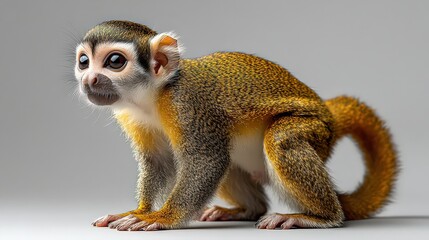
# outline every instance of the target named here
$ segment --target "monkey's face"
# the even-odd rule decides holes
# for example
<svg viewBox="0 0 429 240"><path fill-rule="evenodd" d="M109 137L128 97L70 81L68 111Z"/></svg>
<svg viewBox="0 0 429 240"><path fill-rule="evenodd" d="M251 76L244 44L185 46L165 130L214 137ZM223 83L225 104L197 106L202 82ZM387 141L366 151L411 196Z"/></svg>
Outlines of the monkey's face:
<svg viewBox="0 0 429 240"><path fill-rule="evenodd" d="M96 105L108 105L117 104L123 101L128 101L133 91L146 85L149 77L149 75L139 64L134 44L132 43L111 43L107 42L97 44L94 49L89 43L83 43L79 45L76 50L76 55L75 76L79 84L79 89L81 93L85 95L90 102Z"/></svg>
<svg viewBox="0 0 429 240"><path fill-rule="evenodd" d="M144 41L122 42L99 42L96 44L85 41L78 45L76 52L75 76L79 84L80 92L87 97L90 102L96 105L112 105L115 109L119 109L131 106L129 105L142 107L144 101L155 98L159 89L172 79L178 69L180 54L179 47L175 38L165 33L153 36ZM142 54L142 49L148 49L147 54Z"/></svg>

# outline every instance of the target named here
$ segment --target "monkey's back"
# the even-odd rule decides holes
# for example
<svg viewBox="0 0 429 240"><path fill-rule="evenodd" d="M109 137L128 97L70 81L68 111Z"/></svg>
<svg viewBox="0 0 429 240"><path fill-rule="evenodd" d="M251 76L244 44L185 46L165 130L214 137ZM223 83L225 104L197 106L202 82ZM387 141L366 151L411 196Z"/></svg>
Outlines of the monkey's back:
<svg viewBox="0 0 429 240"><path fill-rule="evenodd" d="M316 93L297 79L284 68L272 62L256 56L237 52L218 52L200 58L192 59L185 59L181 61L180 80L177 84L179 96L183 101L190 101L201 106L205 109L224 114L235 120L261 119L286 113L293 115L313 115L326 114L324 103Z"/></svg>

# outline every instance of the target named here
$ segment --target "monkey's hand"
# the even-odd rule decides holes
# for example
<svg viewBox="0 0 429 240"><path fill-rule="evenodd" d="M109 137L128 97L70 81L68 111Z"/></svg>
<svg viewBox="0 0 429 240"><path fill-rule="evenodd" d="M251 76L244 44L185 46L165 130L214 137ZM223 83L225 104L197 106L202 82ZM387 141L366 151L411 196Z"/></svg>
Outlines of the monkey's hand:
<svg viewBox="0 0 429 240"><path fill-rule="evenodd" d="M180 217L172 211L161 210L159 211L143 214L131 214L116 221L108 225L112 228L115 228L120 231L138 231L142 230L147 231L153 231L157 230L173 228L177 223Z"/></svg>
<svg viewBox="0 0 429 240"><path fill-rule="evenodd" d="M199 219L199 221L228 221L247 220L253 220L248 216L246 216L246 212L245 209L241 208L225 208L218 206L214 206L206 209L203 213Z"/></svg>
<svg viewBox="0 0 429 240"><path fill-rule="evenodd" d="M141 208L140 208L126 212L118 214L109 214L101 217L92 222L92 225L98 227L105 227L109 226L111 228L115 228L126 219L133 214L142 214L147 213L150 211L149 210Z"/></svg>

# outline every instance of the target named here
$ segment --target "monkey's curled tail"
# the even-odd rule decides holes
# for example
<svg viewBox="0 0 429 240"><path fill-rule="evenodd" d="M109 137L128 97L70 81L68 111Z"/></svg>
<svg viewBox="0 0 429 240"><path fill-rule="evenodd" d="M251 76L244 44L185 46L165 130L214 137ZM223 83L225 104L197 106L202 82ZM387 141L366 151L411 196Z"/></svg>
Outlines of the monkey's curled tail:
<svg viewBox="0 0 429 240"><path fill-rule="evenodd" d="M325 102L334 117L335 123L335 140L349 134L357 143L363 154L366 168L366 172L363 181L355 191L351 193L339 194L338 196L347 220L365 219L373 215L387 203L391 194L398 171L397 154L390 134L384 123L371 108L353 97L341 96Z"/></svg>

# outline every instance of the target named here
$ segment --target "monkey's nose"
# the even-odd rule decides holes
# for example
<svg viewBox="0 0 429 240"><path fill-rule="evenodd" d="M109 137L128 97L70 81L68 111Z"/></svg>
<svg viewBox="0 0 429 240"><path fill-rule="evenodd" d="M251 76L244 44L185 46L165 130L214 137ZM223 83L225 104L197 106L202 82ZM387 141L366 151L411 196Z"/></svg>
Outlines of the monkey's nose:
<svg viewBox="0 0 429 240"><path fill-rule="evenodd" d="M82 80L82 84L85 85L89 86L87 87L92 87L98 84L99 84L99 74L97 73L89 73L89 74L85 76Z"/></svg>
<svg viewBox="0 0 429 240"><path fill-rule="evenodd" d="M83 82L82 82L85 87L85 88L93 90L98 88L103 87L100 85L103 85L99 78L99 77L98 73L97 75L90 76L86 78L83 79Z"/></svg>
<svg viewBox="0 0 429 240"><path fill-rule="evenodd" d="M120 97L118 92L110 79L106 75L100 74L95 74L82 80L83 87L82 91L87 95L89 101L97 105L110 105L117 101Z"/></svg>
<svg viewBox="0 0 429 240"><path fill-rule="evenodd" d="M102 74L94 74L94 75L84 78L82 83L83 85L84 90L88 93L88 92L103 93L108 93L115 92L115 89L111 80L106 76Z"/></svg>
<svg viewBox="0 0 429 240"><path fill-rule="evenodd" d="M88 82L88 85L92 87L93 86L97 85L98 81L98 77L96 76L91 78L90 78Z"/></svg>

